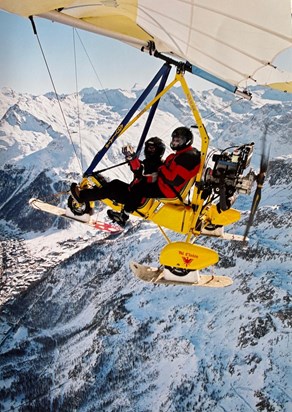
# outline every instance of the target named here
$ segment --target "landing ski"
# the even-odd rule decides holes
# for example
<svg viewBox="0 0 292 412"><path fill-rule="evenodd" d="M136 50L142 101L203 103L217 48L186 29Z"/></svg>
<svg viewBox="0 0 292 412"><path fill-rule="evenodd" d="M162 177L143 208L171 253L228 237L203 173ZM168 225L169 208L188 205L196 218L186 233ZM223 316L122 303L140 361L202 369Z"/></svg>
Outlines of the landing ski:
<svg viewBox="0 0 292 412"><path fill-rule="evenodd" d="M29 199L29 205L35 209L60 217L76 221L98 230L111 233L120 233L124 230L118 225L97 220L94 215L85 214L81 216L75 216L68 207L67 209L52 205L35 198Z"/></svg>
<svg viewBox="0 0 292 412"><path fill-rule="evenodd" d="M130 262L130 267L136 277L143 281L156 284L172 285L187 286L193 286L210 287L219 288L229 286L233 284L233 280L229 277L225 276L211 275L213 274L208 275L200 274L199 271L194 271L190 272L185 276L178 276L173 274L167 269L163 267L159 268L156 268L134 262Z"/></svg>

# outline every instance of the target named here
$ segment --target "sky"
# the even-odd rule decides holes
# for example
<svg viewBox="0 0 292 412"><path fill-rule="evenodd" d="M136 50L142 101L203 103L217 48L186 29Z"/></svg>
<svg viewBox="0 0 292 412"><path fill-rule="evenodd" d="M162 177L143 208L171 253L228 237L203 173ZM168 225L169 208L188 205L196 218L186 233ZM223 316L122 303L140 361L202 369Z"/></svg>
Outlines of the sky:
<svg viewBox="0 0 292 412"><path fill-rule="evenodd" d="M93 87L97 89L110 88L121 88L129 90L137 83L143 88L147 86L163 63L159 60L121 42L80 30L75 31L75 42L77 77L76 75L74 53L73 28L39 18L35 18L38 35L56 88L58 93L73 93L85 87ZM28 19L0 11L0 88L9 87L20 93L42 94L53 90L51 82L37 38L33 33L31 23ZM214 89L215 85L190 74L186 73L186 79L190 87L196 90ZM292 72L292 47L289 55L279 59L283 68ZM84 46L80 43L79 36Z"/></svg>
<svg viewBox="0 0 292 412"><path fill-rule="evenodd" d="M96 89L113 88L131 89L137 83L145 88L163 64L160 60L118 41L77 29L78 35L75 30L77 73L77 82L79 90L85 87L95 87ZM52 90L51 83L37 39L33 32L30 20L0 11L0 34L1 38L0 47L0 87L7 86L18 92L26 92L36 94L42 94ZM76 84L74 50L73 28L39 18L35 18L38 35L51 72L58 93L76 93ZM196 78L197 88L204 89L214 86L203 80ZM78 36L79 35L86 50L85 52ZM90 58L92 66L87 56L86 51Z"/></svg>

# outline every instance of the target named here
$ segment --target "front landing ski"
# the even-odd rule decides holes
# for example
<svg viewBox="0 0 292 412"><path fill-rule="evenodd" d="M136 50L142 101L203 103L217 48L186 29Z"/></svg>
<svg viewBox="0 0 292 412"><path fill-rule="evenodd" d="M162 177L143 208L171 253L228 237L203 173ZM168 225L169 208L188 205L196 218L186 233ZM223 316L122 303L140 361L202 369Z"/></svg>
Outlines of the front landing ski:
<svg viewBox="0 0 292 412"><path fill-rule="evenodd" d="M140 264L135 262L131 262L130 267L136 277L143 281L157 284L187 286L192 286L213 287L217 288L220 287L224 287L232 285L233 281L232 279L226 276L208 275L203 275L196 271L189 272L186 276L178 276L173 274L167 269L163 267L159 268L156 268Z"/></svg>
<svg viewBox="0 0 292 412"><path fill-rule="evenodd" d="M29 199L29 205L35 209L60 217L67 218L65 219L73 220L91 227L98 230L111 233L120 233L124 230L121 227L115 224L101 221L98 221L95 216L90 216L89 214L85 214L81 216L77 216L72 213L69 208L65 209L57 206L52 205L35 198Z"/></svg>

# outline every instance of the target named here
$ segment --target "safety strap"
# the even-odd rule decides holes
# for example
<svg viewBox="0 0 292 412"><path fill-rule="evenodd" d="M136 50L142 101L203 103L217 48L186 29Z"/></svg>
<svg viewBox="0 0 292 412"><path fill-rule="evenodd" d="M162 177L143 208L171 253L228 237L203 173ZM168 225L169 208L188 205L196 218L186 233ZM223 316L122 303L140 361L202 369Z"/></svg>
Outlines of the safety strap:
<svg viewBox="0 0 292 412"><path fill-rule="evenodd" d="M181 195L176 189L176 188L170 185L168 180L167 180L165 176L160 174L159 176L168 186L175 194L178 199L183 203L184 203L184 201Z"/></svg>

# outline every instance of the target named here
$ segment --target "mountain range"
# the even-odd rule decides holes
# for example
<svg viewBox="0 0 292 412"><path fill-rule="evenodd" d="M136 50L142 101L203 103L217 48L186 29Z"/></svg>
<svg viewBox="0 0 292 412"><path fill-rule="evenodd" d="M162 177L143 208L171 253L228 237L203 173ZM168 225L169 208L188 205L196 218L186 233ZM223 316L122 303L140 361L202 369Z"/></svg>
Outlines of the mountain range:
<svg viewBox="0 0 292 412"><path fill-rule="evenodd" d="M249 245L212 238L199 238L198 243L215 249L220 254L220 261L213 269L216 274L230 276L234 282L232 286L222 289L153 285L144 283L135 278L129 268L129 262L134 261L157 266L159 253L166 241L152 223L134 217L121 235L114 236L31 209L28 204L30 198L35 197L60 205L66 205L70 183L79 180L96 153L108 140L142 90L136 85L130 90L108 90L84 89L78 94L56 96L51 92L44 95L21 94L4 87L0 93L0 224L1 230L0 269L0 411L45 411L176 412L291 411L291 363L289 334L291 330L291 177L292 96L288 94L254 87L252 101L247 101L218 89L196 93L195 98L210 138L210 147L221 150L236 145L254 142L255 148L251 166L257 171L260 161L263 133L267 126L267 140L271 145L268 175L262 193L262 200L251 231ZM190 127L195 123L181 89L175 88L162 99L148 136L160 136L167 145L167 154L171 152L169 145L172 129L182 125ZM146 120L142 116L122 137L117 140L98 166L98 171L124 161L120 148L127 142L136 146ZM241 195L235 205L242 213L242 219L230 227L229 232L243 234L253 197ZM108 179L131 180L130 168L126 165L103 172ZM101 220L106 220L106 206L97 203L96 208ZM195 144L199 148L199 136L194 128ZM169 233L171 239L180 239L179 234Z"/></svg>

